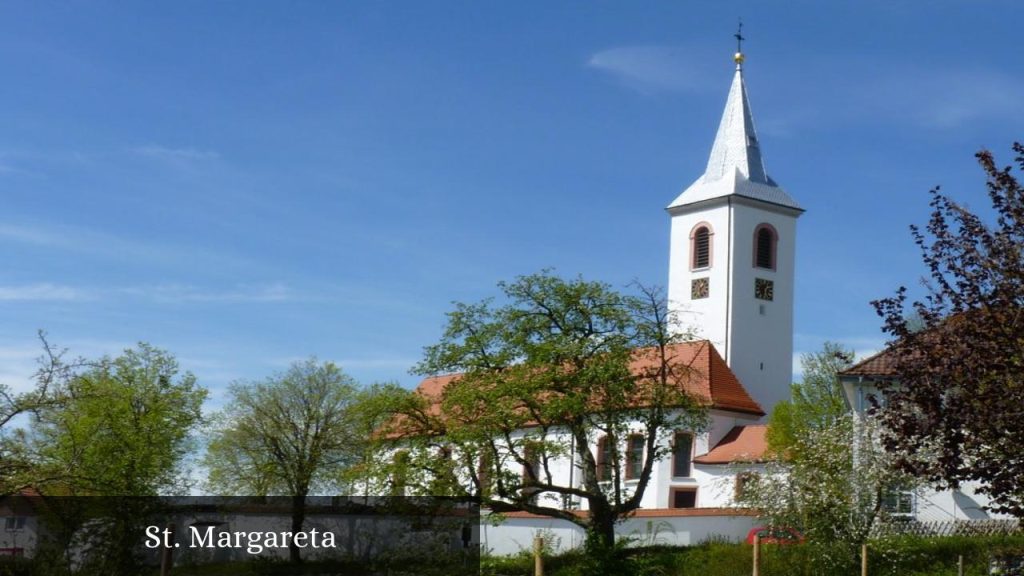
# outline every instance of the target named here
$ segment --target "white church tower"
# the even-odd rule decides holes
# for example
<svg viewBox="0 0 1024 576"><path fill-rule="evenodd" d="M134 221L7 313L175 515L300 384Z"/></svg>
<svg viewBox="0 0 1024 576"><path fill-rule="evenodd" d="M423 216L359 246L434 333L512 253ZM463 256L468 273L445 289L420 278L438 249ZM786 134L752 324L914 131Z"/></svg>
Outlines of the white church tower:
<svg viewBox="0 0 1024 576"><path fill-rule="evenodd" d="M671 217L671 236L668 298L682 328L694 328L697 337L709 339L745 387L768 413L777 402L789 398L792 379L794 267L796 220L804 210L766 174L743 80L743 53L735 53L736 70L705 173L673 201L667 209Z"/></svg>

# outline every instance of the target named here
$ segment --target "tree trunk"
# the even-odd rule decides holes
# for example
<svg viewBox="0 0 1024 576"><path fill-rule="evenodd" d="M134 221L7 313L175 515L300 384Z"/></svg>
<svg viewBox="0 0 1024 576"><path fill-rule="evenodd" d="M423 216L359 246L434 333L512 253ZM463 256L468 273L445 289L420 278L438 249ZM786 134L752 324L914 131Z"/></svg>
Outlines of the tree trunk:
<svg viewBox="0 0 1024 576"><path fill-rule="evenodd" d="M615 516L608 510L599 508L591 511L591 524L586 534L585 546L586 556L586 573L590 576L617 576L623 572L615 547Z"/></svg>
<svg viewBox="0 0 1024 576"><path fill-rule="evenodd" d="M292 515L291 530L293 535L302 531L304 522L306 501L306 497L304 493L303 495L296 495L292 496ZM290 562L295 563L301 562L300 548L296 545L294 537L289 543L289 556Z"/></svg>

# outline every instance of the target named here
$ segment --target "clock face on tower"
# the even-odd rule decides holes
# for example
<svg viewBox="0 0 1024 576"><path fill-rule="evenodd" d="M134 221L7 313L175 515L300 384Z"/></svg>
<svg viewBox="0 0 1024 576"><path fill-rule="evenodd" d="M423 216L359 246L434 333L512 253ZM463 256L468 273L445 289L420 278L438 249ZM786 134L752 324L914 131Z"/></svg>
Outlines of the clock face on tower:
<svg viewBox="0 0 1024 576"><path fill-rule="evenodd" d="M703 278L699 278L692 280L691 287L691 299L695 300L709 297L709 278L705 277Z"/></svg>
<svg viewBox="0 0 1024 576"><path fill-rule="evenodd" d="M773 281L765 279L757 278L755 280L754 292L755 298L762 300L772 301L774 296Z"/></svg>

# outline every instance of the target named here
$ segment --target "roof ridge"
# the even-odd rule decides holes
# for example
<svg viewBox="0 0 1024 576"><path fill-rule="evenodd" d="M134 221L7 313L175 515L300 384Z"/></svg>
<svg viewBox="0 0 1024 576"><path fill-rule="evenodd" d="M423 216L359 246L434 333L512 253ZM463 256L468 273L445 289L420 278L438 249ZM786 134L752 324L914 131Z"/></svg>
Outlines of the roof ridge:
<svg viewBox="0 0 1024 576"><path fill-rule="evenodd" d="M686 378L678 383L691 394L697 395L712 408L761 415L765 414L764 410L750 394L722 358L711 341L706 339L679 341L668 345L668 349L681 352L671 359L699 371L699 377ZM415 390L427 397L435 397L441 394L446 386L464 374L461 373L424 377ZM657 350L657 345L634 349L630 365L632 370L642 370L645 357L651 352Z"/></svg>
<svg viewBox="0 0 1024 576"><path fill-rule="evenodd" d="M860 370L865 366L874 361L893 352L893 347L887 344L884 348L864 358L845 369L838 372L838 375L841 375L854 372Z"/></svg>

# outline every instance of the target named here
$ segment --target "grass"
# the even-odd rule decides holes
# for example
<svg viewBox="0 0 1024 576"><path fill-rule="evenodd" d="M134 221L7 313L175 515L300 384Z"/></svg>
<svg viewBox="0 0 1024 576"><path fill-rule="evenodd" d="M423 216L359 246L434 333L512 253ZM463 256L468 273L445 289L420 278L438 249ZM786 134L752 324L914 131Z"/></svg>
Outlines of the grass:
<svg viewBox="0 0 1024 576"><path fill-rule="evenodd" d="M905 537L874 541L869 544L869 576L956 576L958 556L964 556L966 576L987 576L989 561L993 556L1006 555L1024 558L1024 533L1010 536L921 538ZM738 576L752 573L752 547L745 544L710 542L692 547L657 547L633 548L624 550L630 570L628 576ZM762 576L860 576L859 545L805 543L786 546L762 546ZM481 562L481 574L485 576L533 576L533 559L527 553L511 557L484 557ZM579 552L575 551L545 559L545 575L550 576L599 576L593 571L583 571L584 560Z"/></svg>

